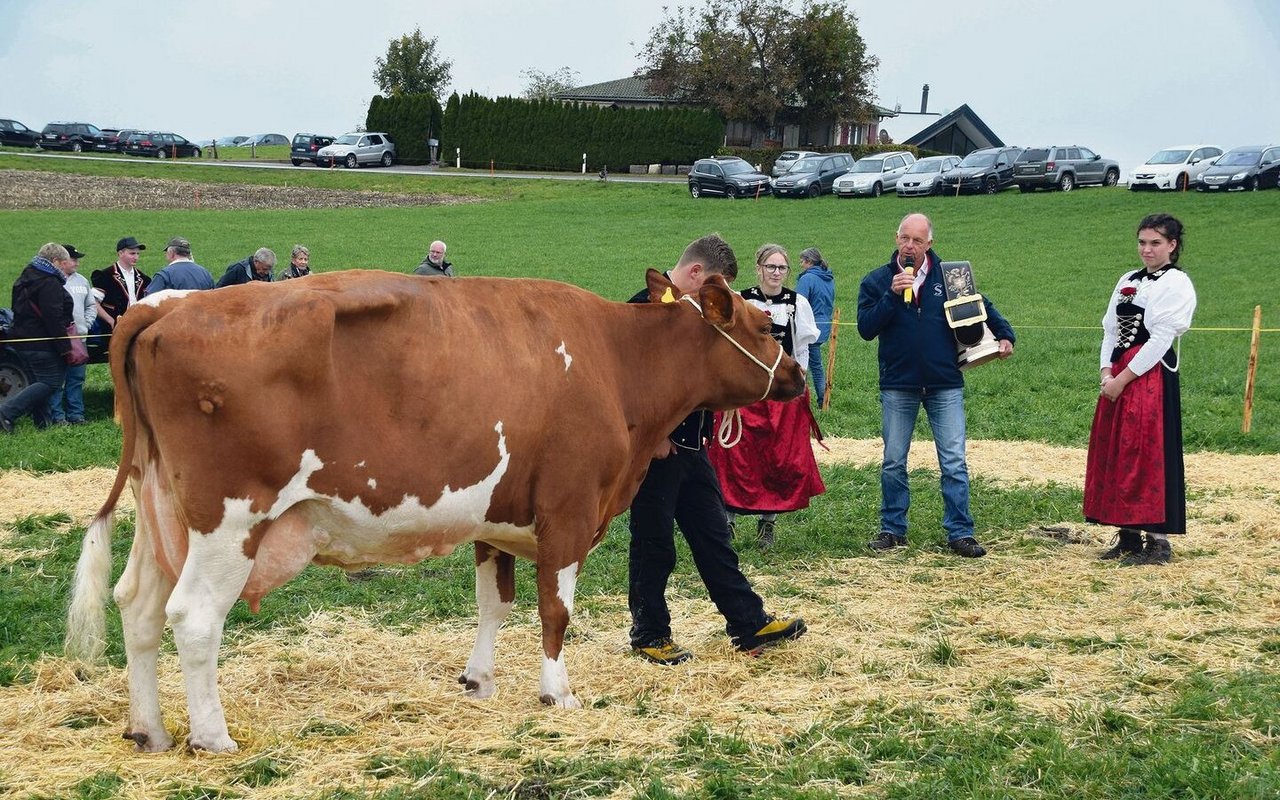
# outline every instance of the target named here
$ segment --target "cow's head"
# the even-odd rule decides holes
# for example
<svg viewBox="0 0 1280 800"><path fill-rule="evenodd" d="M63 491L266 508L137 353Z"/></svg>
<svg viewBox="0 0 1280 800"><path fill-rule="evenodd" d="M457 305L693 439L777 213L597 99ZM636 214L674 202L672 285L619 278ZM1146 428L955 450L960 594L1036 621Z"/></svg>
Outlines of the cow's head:
<svg viewBox="0 0 1280 800"><path fill-rule="evenodd" d="M803 393L805 385L804 376L797 361L783 352L780 344L770 335L771 321L767 314L744 301L739 294L731 290L722 276L713 274L701 285L695 295L683 295L660 271L649 269L647 279L651 302L677 302L700 314L707 325L706 358L701 366L713 379L714 389L705 406L717 410L738 408L762 399L789 400Z"/></svg>

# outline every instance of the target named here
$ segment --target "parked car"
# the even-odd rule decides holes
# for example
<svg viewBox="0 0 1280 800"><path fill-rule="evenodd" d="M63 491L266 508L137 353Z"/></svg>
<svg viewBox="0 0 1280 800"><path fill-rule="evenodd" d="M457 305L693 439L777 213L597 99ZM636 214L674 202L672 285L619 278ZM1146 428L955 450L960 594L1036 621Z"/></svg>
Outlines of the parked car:
<svg viewBox="0 0 1280 800"><path fill-rule="evenodd" d="M794 150L787 150L779 154L772 167L770 175L774 178L779 177L789 171L799 159L820 155L822 155L814 151Z"/></svg>
<svg viewBox="0 0 1280 800"><path fill-rule="evenodd" d="M180 135L168 132L140 132L129 135L123 146L123 152L131 155L155 157L159 159L188 156L200 158L201 152L200 148Z"/></svg>
<svg viewBox="0 0 1280 800"><path fill-rule="evenodd" d="M280 145L288 145L290 140L282 134L260 134L251 136L238 143L239 147L258 147Z"/></svg>
<svg viewBox="0 0 1280 800"><path fill-rule="evenodd" d="M42 149L81 152L85 150L96 151L114 151L115 146L101 130L92 124L72 122L52 122L45 126L41 134L39 144Z"/></svg>
<svg viewBox="0 0 1280 800"><path fill-rule="evenodd" d="M831 192L834 182L849 171L855 165L851 155L846 153L832 153L806 157L793 162L790 170L772 181L772 185L774 196L817 197L822 194Z"/></svg>
<svg viewBox="0 0 1280 800"><path fill-rule="evenodd" d="M104 133L108 134L113 150L123 153L125 144L130 135L137 133L146 132L139 129L121 129L115 130L113 134L110 129L103 129Z"/></svg>
<svg viewBox="0 0 1280 800"><path fill-rule="evenodd" d="M41 135L16 120L7 119L0 119L0 146L36 147Z"/></svg>
<svg viewBox="0 0 1280 800"><path fill-rule="evenodd" d="M233 147L237 146L242 142L246 141L249 137L245 136L229 136L215 139L214 144L218 147Z"/></svg>
<svg viewBox="0 0 1280 800"><path fill-rule="evenodd" d="M1277 174L1276 162L1280 159L1280 146L1243 146L1229 150L1217 159L1214 164L1201 174L1194 185L1198 191L1252 190L1275 187Z"/></svg>
<svg viewBox="0 0 1280 800"><path fill-rule="evenodd" d="M1028 147L1019 155L1014 168L1014 179L1022 193L1031 192L1038 188L1053 189L1068 192L1077 186L1090 185L1114 186L1118 183L1120 171L1118 163L1101 157L1088 148L1077 146Z"/></svg>
<svg viewBox="0 0 1280 800"><path fill-rule="evenodd" d="M910 166L897 182L896 192L899 197L931 195L941 194L942 188L942 177L956 167L962 161L958 156L948 155L944 156L933 156L920 159Z"/></svg>
<svg viewBox="0 0 1280 800"><path fill-rule="evenodd" d="M899 179L915 161L915 157L908 151L880 152L865 157L855 162L849 172L842 176L834 182L833 191L836 196L846 198L857 196L879 197L883 192L895 190Z"/></svg>
<svg viewBox="0 0 1280 800"><path fill-rule="evenodd" d="M1134 191L1150 188L1165 190L1174 189L1186 191L1223 151L1220 147L1202 144L1170 147L1157 152L1143 164L1133 170L1129 182L1129 190Z"/></svg>
<svg viewBox="0 0 1280 800"><path fill-rule="evenodd" d="M973 151L963 158L957 166L942 178L944 192L954 194L958 192L994 194L1014 184L1014 165L1021 152L1021 148L1013 147L992 147Z"/></svg>
<svg viewBox="0 0 1280 800"><path fill-rule="evenodd" d="M396 156L396 148L394 142L388 134L381 132L355 132L342 135L317 151L317 158L327 164L332 157L334 163L342 163L348 168L354 169L363 164L380 164L385 167L391 166Z"/></svg>
<svg viewBox="0 0 1280 800"><path fill-rule="evenodd" d="M317 154L320 149L333 143L334 137L325 135L306 133L298 133L293 138L291 146L291 163L295 166L300 166L305 162L310 162L320 166L329 163L320 160Z"/></svg>
<svg viewBox="0 0 1280 800"><path fill-rule="evenodd" d="M699 198L704 194L719 195L730 199L770 194L771 190L769 177L758 171L750 164L741 158L732 156L716 156L711 158L696 160L688 175L688 188L692 197Z"/></svg>

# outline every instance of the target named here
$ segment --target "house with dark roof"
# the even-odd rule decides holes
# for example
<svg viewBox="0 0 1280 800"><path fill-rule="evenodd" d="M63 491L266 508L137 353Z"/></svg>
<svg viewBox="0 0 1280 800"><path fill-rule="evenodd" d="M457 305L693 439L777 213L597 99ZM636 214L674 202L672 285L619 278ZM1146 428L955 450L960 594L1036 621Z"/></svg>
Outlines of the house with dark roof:
<svg viewBox="0 0 1280 800"><path fill-rule="evenodd" d="M768 147L793 148L804 146L850 145L875 143L878 139L881 122L897 112L877 106L872 106L872 118L864 120L824 120L814 124L805 124L799 121L797 111L783 116L777 125L767 128L748 121L732 120L726 122L724 140L726 146L761 148ZM696 105L677 98L659 95L649 91L646 78L629 77L574 88L554 95L553 99L569 102L579 102L615 108L656 108L674 105L685 106Z"/></svg>
<svg viewBox="0 0 1280 800"><path fill-rule="evenodd" d="M952 111L940 114L927 112L929 87L926 83L922 92L921 108L919 112L904 112L900 110L893 118L882 121L880 128L880 142L886 144L914 145L919 148L945 154L964 156L975 150L993 147L1002 147L1006 145L968 105L964 104Z"/></svg>

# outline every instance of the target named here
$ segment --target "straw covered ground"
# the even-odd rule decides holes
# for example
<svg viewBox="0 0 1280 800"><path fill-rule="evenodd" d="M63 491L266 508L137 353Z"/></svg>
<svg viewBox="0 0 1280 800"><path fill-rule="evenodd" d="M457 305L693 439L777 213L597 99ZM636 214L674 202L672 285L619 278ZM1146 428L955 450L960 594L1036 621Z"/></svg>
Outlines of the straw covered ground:
<svg viewBox="0 0 1280 800"><path fill-rule="evenodd" d="M231 733L242 749L235 755L136 755L118 735L128 718L124 671L101 667L83 681L62 658L45 658L33 683L0 689L0 794L59 796L101 770L120 776L119 797L162 798L179 786L210 786L262 798L313 796L326 790L383 791L387 786L370 767L377 757L409 753L435 755L460 771L486 776L518 796L527 765L541 759L651 762L672 755L695 726L766 749L805 731L855 721L871 708L921 708L944 719L965 720L978 696L1009 695L1020 710L1057 722L1101 703L1142 720L1162 698L1160 690L1195 672L1230 675L1253 667L1273 671L1280 611L1280 462L1276 457L1195 453L1187 456L1191 535L1175 544L1175 560L1164 568L1126 569L1094 560L1107 534L1070 520L1041 529L995 533L988 558L970 562L925 552L802 563L785 574L751 574L756 587L810 621L810 635L752 661L730 651L716 610L697 592L671 597L680 640L699 657L673 670L642 663L626 653L626 596L595 598L574 616L566 660L583 711L550 710L538 705L539 642L536 609L518 606L499 637L498 694L491 701L469 701L454 680L469 653L473 632L470 621L426 625L409 632L385 631L359 614L315 610L303 635L249 634L224 648L220 677ZM1031 443L971 441L970 471L999 483L1081 485L1084 451ZM17 474L0 475L0 520L62 510L83 523L105 495L112 475L104 469L50 479ZM186 714L180 674L170 648L161 658L162 702L172 732L185 736ZM878 441L828 441L827 462L874 463L880 455ZM285 777L248 791L238 776L265 758L282 768ZM1001 547L1022 537L1048 537L1053 557L1033 557ZM849 794L876 794L877 766L862 785L812 787ZM689 790L692 778L678 771L663 778L672 791ZM628 797L644 789L644 782L612 788L604 796ZM0 532L0 568L15 557ZM933 453L918 444L915 465L926 467Z"/></svg>

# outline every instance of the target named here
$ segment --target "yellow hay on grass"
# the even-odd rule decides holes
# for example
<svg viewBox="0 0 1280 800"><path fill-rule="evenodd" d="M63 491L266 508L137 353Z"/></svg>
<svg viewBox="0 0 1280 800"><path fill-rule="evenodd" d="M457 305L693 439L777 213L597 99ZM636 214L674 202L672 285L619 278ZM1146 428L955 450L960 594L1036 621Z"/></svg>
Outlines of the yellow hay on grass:
<svg viewBox="0 0 1280 800"><path fill-rule="evenodd" d="M264 757L276 760L286 777L250 792L255 799L295 798L334 789L384 791L401 779L376 780L365 772L372 756L440 756L447 765L511 787L536 758L598 762L627 759L650 763L681 752L680 740L697 724L763 749L810 728L859 722L875 704L894 710L910 706L962 723L984 703L998 699L1054 721L1106 705L1144 720L1168 701L1167 687L1195 672L1230 675L1251 667L1274 671L1280 612L1280 515L1276 478L1257 457L1191 455L1187 474L1206 494L1191 510L1193 535L1175 543L1175 561L1162 568L1129 569L1095 561L1108 531L1071 522L1060 523L1074 542L1034 560L1006 545L1038 531L995 533L988 558L972 561L924 552L793 564L783 573L749 575L773 611L805 615L811 633L753 660L733 652L723 633L723 621L700 589L671 595L675 634L698 658L675 668L658 667L629 656L624 595L582 601L571 626L565 662L585 710L572 712L541 707L537 699L541 656L536 608L518 606L498 638L498 693L489 701L468 700L455 680L469 654L475 630L471 621L432 622L406 634L377 628L359 611L316 611L301 634L248 634L224 646L220 683L237 755L136 754L118 736L127 722L127 687L123 669L99 667L84 681L60 657L41 660L34 683L0 689L0 786L18 794L60 795L100 770L123 779L122 798L160 798L177 785L193 783L245 791L235 780L245 765ZM984 441L971 448L974 471L1002 481L1058 481L1076 450ZM188 726L181 676L173 654L161 657L161 700L171 732L181 741ZM878 443L847 443L853 459L879 460ZM663 776L676 792L693 787L693 772ZM610 796L630 797L648 782L640 775ZM1242 729L1260 747L1278 747L1280 742ZM101 724L76 727L67 722L99 719Z"/></svg>

